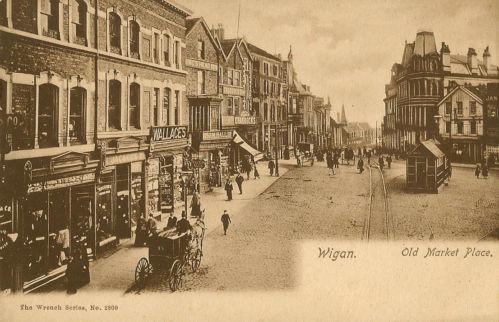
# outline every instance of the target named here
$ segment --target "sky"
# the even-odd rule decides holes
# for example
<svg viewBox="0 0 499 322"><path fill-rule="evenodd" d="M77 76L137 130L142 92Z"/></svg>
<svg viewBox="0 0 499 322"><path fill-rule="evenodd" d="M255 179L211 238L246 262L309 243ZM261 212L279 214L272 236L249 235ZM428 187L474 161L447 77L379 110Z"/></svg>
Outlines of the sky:
<svg viewBox="0 0 499 322"><path fill-rule="evenodd" d="M333 107L332 114L335 118L344 103L348 121L365 121L374 126L376 122L380 123L384 113L384 85L389 82L392 64L401 62L405 41L413 42L419 29L434 31L438 51L443 40L448 44L452 54L466 54L469 47L475 48L480 59L486 46L490 47L492 64L497 64L499 53L499 0L432 0L405 1L372 0L368 1L304 0L176 0L195 12L193 16L203 16L210 27L219 23L224 25L226 37L244 36L248 41L274 54L280 53L286 58L291 44L293 52L295 69L301 82L310 86L315 96L330 97ZM239 33L237 31L239 1L240 7Z"/></svg>

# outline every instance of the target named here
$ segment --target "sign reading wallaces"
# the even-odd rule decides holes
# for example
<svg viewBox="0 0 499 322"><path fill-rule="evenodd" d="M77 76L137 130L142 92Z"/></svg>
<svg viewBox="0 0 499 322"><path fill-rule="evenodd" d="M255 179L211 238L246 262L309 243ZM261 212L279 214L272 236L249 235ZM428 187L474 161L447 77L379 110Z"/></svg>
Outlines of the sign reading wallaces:
<svg viewBox="0 0 499 322"><path fill-rule="evenodd" d="M167 141L177 139L186 139L187 137L187 127L185 126L166 126L164 127L152 127L151 130L151 137L152 141Z"/></svg>

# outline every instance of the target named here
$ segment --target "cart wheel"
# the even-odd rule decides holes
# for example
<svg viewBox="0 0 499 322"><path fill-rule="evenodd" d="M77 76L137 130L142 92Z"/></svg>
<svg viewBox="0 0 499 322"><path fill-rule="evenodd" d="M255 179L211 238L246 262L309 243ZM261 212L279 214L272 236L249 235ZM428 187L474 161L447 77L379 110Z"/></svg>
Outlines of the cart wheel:
<svg viewBox="0 0 499 322"><path fill-rule="evenodd" d="M150 271L149 267L150 265L147 259L145 258L141 258L137 264L135 272L135 283L136 283L141 286L143 285L145 281L148 276Z"/></svg>
<svg viewBox="0 0 499 322"><path fill-rule="evenodd" d="M182 264L180 260L175 260L170 270L169 281L169 285L172 292L173 292L179 289L181 285L182 281L183 271Z"/></svg>
<svg viewBox="0 0 499 322"><path fill-rule="evenodd" d="M191 266L192 272L196 272L199 267L201 263L202 257L203 255L201 250L199 249L197 249L195 253L195 254L191 260Z"/></svg>

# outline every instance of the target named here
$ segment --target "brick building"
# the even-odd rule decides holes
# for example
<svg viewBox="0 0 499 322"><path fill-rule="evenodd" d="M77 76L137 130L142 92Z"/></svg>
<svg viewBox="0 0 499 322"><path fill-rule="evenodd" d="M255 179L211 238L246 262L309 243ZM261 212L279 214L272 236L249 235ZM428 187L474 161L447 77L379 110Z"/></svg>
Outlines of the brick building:
<svg viewBox="0 0 499 322"><path fill-rule="evenodd" d="M3 124L8 123L5 143L2 147L2 160L5 168L0 203L13 211L2 219L1 226L22 240L28 256L26 264L16 272L14 289L29 291L63 275L66 265L58 249L62 244L66 256L83 244L90 256L97 257L108 249L131 237L139 219L149 212L158 215L171 211L183 201L182 179L179 170L186 166L183 156L188 145L187 130L189 119L186 94L185 43L186 17L192 12L170 1L68 0L3 0L0 12L0 99Z"/></svg>
<svg viewBox="0 0 499 322"><path fill-rule="evenodd" d="M247 45L253 57L253 79L252 84L253 108L260 124L258 139L258 148L266 154L275 154L276 150L281 157L286 142L287 136L287 94L285 89L284 74L280 57L273 55L262 49L252 44ZM277 130L277 139L276 136L276 128Z"/></svg>
<svg viewBox="0 0 499 322"><path fill-rule="evenodd" d="M223 57L217 42L203 18L187 19L186 42L187 55L186 68L188 72L187 81L187 88L190 118L190 129L192 133L192 146L197 159L202 161L199 167L195 169L200 185L201 191L208 191L214 186L221 186L223 178L228 175L228 159L232 138L232 130L222 130L222 96L219 92L219 62Z"/></svg>

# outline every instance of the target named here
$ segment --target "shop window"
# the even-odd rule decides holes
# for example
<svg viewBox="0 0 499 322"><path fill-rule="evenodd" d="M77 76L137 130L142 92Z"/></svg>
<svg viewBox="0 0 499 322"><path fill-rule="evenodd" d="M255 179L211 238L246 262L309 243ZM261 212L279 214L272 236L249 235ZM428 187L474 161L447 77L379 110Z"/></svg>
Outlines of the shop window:
<svg viewBox="0 0 499 322"><path fill-rule="evenodd" d="M70 239L69 222L70 220L69 215L70 211L69 206L69 197L70 189L58 189L60 190L50 191L48 196L49 204L49 235L48 270L52 270L66 263L67 259L70 255Z"/></svg>
<svg viewBox="0 0 499 322"><path fill-rule="evenodd" d="M459 134L463 134L463 123L464 122L460 121L458 122L457 123L457 133Z"/></svg>
<svg viewBox="0 0 499 322"><path fill-rule="evenodd" d="M121 54L121 23L122 25L121 19L117 13L111 12L109 14L109 37L110 51L117 54Z"/></svg>
<svg viewBox="0 0 499 322"><path fill-rule="evenodd" d="M476 115L476 101L471 101L469 102L470 110L470 115Z"/></svg>
<svg viewBox="0 0 499 322"><path fill-rule="evenodd" d="M146 213L155 213L160 211L159 187L159 159L155 158L152 158L147 161L148 163L148 209Z"/></svg>
<svg viewBox="0 0 499 322"><path fill-rule="evenodd" d="M72 24L71 24L73 36L73 42L82 45L87 45L87 7L86 3L82 0L74 0L72 4Z"/></svg>
<svg viewBox="0 0 499 322"><path fill-rule="evenodd" d="M477 121L474 120L470 121L470 133L473 134L477 134L476 126L476 122Z"/></svg>
<svg viewBox="0 0 499 322"><path fill-rule="evenodd" d="M206 74L205 71L198 71L197 74L198 95L206 94L206 83L205 85L206 80L205 78Z"/></svg>
<svg viewBox="0 0 499 322"><path fill-rule="evenodd" d="M463 102L457 102L457 114L459 115L463 115Z"/></svg>
<svg viewBox="0 0 499 322"><path fill-rule="evenodd" d="M60 39L59 24L59 0L41 0L40 2L41 6L40 11L40 19L41 19L40 23L42 35L53 38Z"/></svg>
<svg viewBox="0 0 499 322"><path fill-rule="evenodd" d="M110 171L101 175L96 189L97 193L96 200L97 200L96 227L96 241L98 246L102 247L114 241L116 238L114 226L112 196L114 176L114 172Z"/></svg>
<svg viewBox="0 0 499 322"><path fill-rule="evenodd" d="M197 58L200 59L205 59L205 45L204 41L200 40L198 40L197 45Z"/></svg>
<svg viewBox="0 0 499 322"><path fill-rule="evenodd" d="M4 194L0 195L0 230L5 230L8 234L13 233L14 229L13 220L13 211L12 202L11 198Z"/></svg>
<svg viewBox="0 0 499 322"><path fill-rule="evenodd" d="M159 124L159 104L160 106L159 99L159 88L154 88L153 91L153 97L152 102L153 106L152 115L152 125L154 126L158 126Z"/></svg>
<svg viewBox="0 0 499 322"><path fill-rule="evenodd" d="M70 118L68 128L69 126L69 133L70 141L76 143L83 143L85 140L85 120L86 98L86 89L79 87L75 87L70 90Z"/></svg>
<svg viewBox="0 0 499 322"><path fill-rule="evenodd" d="M175 91L175 96L174 115L174 119L175 125L179 125L180 119L180 93L179 91Z"/></svg>
<svg viewBox="0 0 499 322"><path fill-rule="evenodd" d="M40 148L55 146L57 145L57 138L58 134L57 129L57 118L59 98L59 91L58 87L52 84L42 84L39 89L39 101L38 124L38 142Z"/></svg>
<svg viewBox="0 0 499 322"><path fill-rule="evenodd" d="M116 195L117 193L116 202L116 222L117 236L121 238L125 238L129 237L130 231L130 187L130 172L129 174L130 169L129 164L124 164L116 166Z"/></svg>
<svg viewBox="0 0 499 322"><path fill-rule="evenodd" d="M136 83L132 83L130 86L130 93L129 116L129 122L130 126L136 129L140 129L140 85Z"/></svg>
<svg viewBox="0 0 499 322"><path fill-rule="evenodd" d="M168 88L164 88L163 105L163 124L165 125L169 125L170 123L170 114L171 94L171 90Z"/></svg>
<svg viewBox="0 0 499 322"><path fill-rule="evenodd" d="M85 247L87 252L90 256L94 255L95 238L94 227L94 185L83 185L71 188L71 234L72 238L71 249L75 249L78 245Z"/></svg>
<svg viewBox="0 0 499 322"><path fill-rule="evenodd" d="M143 210L144 200L144 193L142 188L143 174L143 162L135 162L131 164L131 168L130 201L131 206L130 210L130 218L131 220L129 229L127 234L130 234L130 227L133 231L137 225L139 218L143 217L144 209Z"/></svg>
<svg viewBox="0 0 499 322"><path fill-rule="evenodd" d="M117 130L121 130L121 82L114 80L109 80L109 98L108 121L108 125L110 129Z"/></svg>
<svg viewBox="0 0 499 322"><path fill-rule="evenodd" d="M164 35L163 38L163 50L162 48L163 61L164 65L169 66L170 66L170 36L168 35Z"/></svg>
<svg viewBox="0 0 499 322"><path fill-rule="evenodd" d="M139 24L135 21L131 20L129 24L130 32L129 36L130 38L130 57L138 59L140 59L139 51L140 45L139 43L140 39L140 28Z"/></svg>
<svg viewBox="0 0 499 322"><path fill-rule="evenodd" d="M23 211L25 215L23 227L25 241L24 246L26 247L24 267L24 281L30 281L47 273L48 253L48 204L48 192L36 192L28 195L24 204Z"/></svg>

